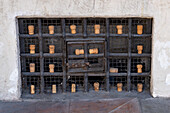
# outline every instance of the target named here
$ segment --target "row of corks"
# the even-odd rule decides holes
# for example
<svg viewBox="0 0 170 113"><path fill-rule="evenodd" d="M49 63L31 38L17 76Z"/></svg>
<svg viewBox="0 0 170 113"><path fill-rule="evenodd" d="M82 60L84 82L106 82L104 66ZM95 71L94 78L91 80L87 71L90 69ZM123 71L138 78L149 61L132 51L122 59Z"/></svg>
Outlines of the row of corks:
<svg viewBox="0 0 170 113"><path fill-rule="evenodd" d="M142 73L142 71L143 65L141 64L139 64L135 67L137 67L137 73ZM110 68L110 73L118 73L118 68Z"/></svg>
<svg viewBox="0 0 170 113"><path fill-rule="evenodd" d="M137 25L137 34L141 35L143 32L143 25ZM33 35L34 33L34 25L29 25L28 27L29 35ZM117 34L122 34L123 33L122 28L123 30L123 25L118 25L116 26L117 30ZM101 25L97 24L95 26L94 24L94 28L95 30L94 29L95 34L100 34L100 26ZM76 25L70 25L71 32L72 34L76 34ZM54 25L50 25L49 27L48 25L49 33L50 34L54 34Z"/></svg>
<svg viewBox="0 0 170 113"><path fill-rule="evenodd" d="M142 92L143 88L143 84L142 83L138 83L137 86L137 90L138 92ZM99 90L100 85L99 82L95 82L94 85L94 89L97 93ZM122 92L123 84L121 83L117 83L117 90L118 92ZM74 93L76 92L76 84L72 84L71 87L71 92ZM54 83L52 86L52 93L55 93L53 94L57 93L56 90L56 86ZM31 85L31 94L35 94L35 86L33 85Z"/></svg>

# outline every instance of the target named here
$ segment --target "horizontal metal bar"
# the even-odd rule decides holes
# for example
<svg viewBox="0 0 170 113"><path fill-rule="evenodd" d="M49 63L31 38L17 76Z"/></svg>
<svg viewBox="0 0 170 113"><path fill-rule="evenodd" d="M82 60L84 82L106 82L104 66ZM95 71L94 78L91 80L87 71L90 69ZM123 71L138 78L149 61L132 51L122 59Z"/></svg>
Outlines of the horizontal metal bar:
<svg viewBox="0 0 170 113"><path fill-rule="evenodd" d="M83 33L75 33L77 34L66 33L66 36L70 37L68 36L75 37L83 37Z"/></svg>
<svg viewBox="0 0 170 113"><path fill-rule="evenodd" d="M22 75L25 76L40 76L40 72L22 72Z"/></svg>
<svg viewBox="0 0 170 113"><path fill-rule="evenodd" d="M64 55L61 53L56 53L52 54L48 53L44 53L43 56L46 57L62 57Z"/></svg>
<svg viewBox="0 0 170 113"><path fill-rule="evenodd" d="M149 71L148 73L146 72L142 73L131 73L131 76L140 76L147 77L151 76L151 73Z"/></svg>
<svg viewBox="0 0 170 113"><path fill-rule="evenodd" d="M127 57L128 55L128 53L109 53L109 57L114 57L118 56L123 57Z"/></svg>
<svg viewBox="0 0 170 113"><path fill-rule="evenodd" d="M85 44L96 43L94 44L98 43L101 44L99 43L104 43L104 41L91 41L87 42L69 42L66 44L71 44L69 45L74 44Z"/></svg>
<svg viewBox="0 0 170 113"><path fill-rule="evenodd" d="M56 34L42 34L42 37L62 37L62 34L58 34L60 33Z"/></svg>
<svg viewBox="0 0 170 113"><path fill-rule="evenodd" d="M19 34L19 37L25 38L38 37L38 34L28 35L30 34Z"/></svg>
<svg viewBox="0 0 170 113"><path fill-rule="evenodd" d="M110 34L110 37L128 37L128 34Z"/></svg>
<svg viewBox="0 0 170 113"><path fill-rule="evenodd" d="M127 73L109 73L110 76L127 76Z"/></svg>
<svg viewBox="0 0 170 113"><path fill-rule="evenodd" d="M105 41L105 38L71 38L71 39L67 37L66 41Z"/></svg>
<svg viewBox="0 0 170 113"><path fill-rule="evenodd" d="M100 34L88 34L88 37L105 37L107 35L103 33Z"/></svg>
<svg viewBox="0 0 170 113"><path fill-rule="evenodd" d="M99 57L103 57L104 55L104 53L99 53L101 54L88 54L87 58L88 56L88 58ZM84 55L68 55L68 58L84 58Z"/></svg>
<svg viewBox="0 0 170 113"><path fill-rule="evenodd" d="M95 72L97 73L88 73L87 76L106 76L106 73L99 73ZM69 76L84 76L84 73L69 73Z"/></svg>
<svg viewBox="0 0 170 113"><path fill-rule="evenodd" d="M142 34L140 35L136 34L132 34L132 37L151 37L153 35L151 34Z"/></svg>
<svg viewBox="0 0 170 113"><path fill-rule="evenodd" d="M92 69L85 70L81 69L71 69L67 72L70 73L75 73L75 72L79 73L92 72L102 72L103 70L103 68L94 68Z"/></svg>
<svg viewBox="0 0 170 113"><path fill-rule="evenodd" d="M63 76L63 72L56 72L52 73L48 72L44 72L44 76Z"/></svg>
<svg viewBox="0 0 170 113"><path fill-rule="evenodd" d="M40 57L40 54L38 53L33 54L27 53L21 53L21 55L20 53L21 57Z"/></svg>
<svg viewBox="0 0 170 113"><path fill-rule="evenodd" d="M133 57L151 57L151 54L145 53L141 54L133 53L130 55Z"/></svg>

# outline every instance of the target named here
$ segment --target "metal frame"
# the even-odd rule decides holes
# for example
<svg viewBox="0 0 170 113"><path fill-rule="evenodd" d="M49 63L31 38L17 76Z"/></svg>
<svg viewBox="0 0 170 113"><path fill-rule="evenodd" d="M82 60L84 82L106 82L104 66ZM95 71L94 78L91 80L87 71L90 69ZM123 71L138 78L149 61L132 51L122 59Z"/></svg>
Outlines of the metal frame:
<svg viewBox="0 0 170 113"><path fill-rule="evenodd" d="M150 77L151 68L146 72L140 73L132 72L131 67L132 63L132 59L138 59L143 58L147 59L150 67L151 67L151 43L152 39L151 40L152 32L151 34L152 28L152 19L142 18L122 18L118 19L114 18L57 18L49 19L50 20L54 20L49 24L48 22L48 18L31 18L29 21L29 18L19 18L19 33L21 53L22 73L22 78L34 76L32 77L39 77L38 80L40 80L40 90L42 95L44 92L44 88L45 84L44 80L44 76L48 77L55 76L62 76L63 83L62 84L62 91L66 93L67 83L67 76L84 76L84 91L87 92L89 88L88 87L88 82L89 84L88 78L93 76L98 77L105 77L106 82L104 88L105 86L106 91L110 91L110 77L114 76L119 78L123 77L127 77L126 82L127 86L127 91L131 91L131 79L133 76L140 77L146 77L146 82L148 77L149 79ZM83 58L84 62L88 62L88 58L103 58L104 62L104 68L103 72L97 72L94 70L90 71L86 71L82 73L78 72L69 73L67 67L68 59L70 58ZM45 58L58 58L62 59L62 72L53 72L55 73L44 72L44 63ZM61 45L60 43L62 49L60 53L49 54L47 51L44 51L44 44L43 39L49 39L54 37L55 39L60 38ZM110 59L117 58L119 58L117 59L125 58L127 61L127 72L119 73L109 73L110 65ZM110 38L114 38L115 37L120 40L125 38L128 47L126 52L111 52L110 47L112 43ZM39 72L30 73L30 72L24 70L26 63L25 58L37 59L38 57L40 66ZM67 47L68 49L68 44L77 44L84 43L84 51L85 51L84 55L80 55L78 56L74 55L68 56L67 51L68 53ZM149 39L151 42L143 44L150 48L150 50L146 50L146 46L143 54L137 54L134 48L132 42L135 43L135 40L139 40L145 39ZM88 54L88 43L103 43L104 47L104 50L102 54L96 54L92 55ZM127 33L119 34L114 33L116 32L110 33L111 22L113 23L116 22L120 22L113 25L113 26L121 24L126 26L127 29L122 29ZM30 54L28 51L28 47L24 47L29 45L25 40L30 39L29 43L36 42L31 39L38 40L39 45L38 49L35 54ZM57 25L57 28L61 29L60 32L55 33L51 35L47 33L47 28L46 31L42 31L42 25L49 25L52 24ZM88 33L90 32L93 27L93 21L98 24L100 24L100 19L101 19L102 25L102 30L101 34ZM81 26L81 31L76 34L71 34L69 28L72 23L70 22L78 22L79 19L79 23L76 24ZM137 35L135 29L136 25L140 24L140 22L144 22L144 27L145 25L144 32L146 34ZM34 35L29 35L27 29L27 24L31 24L35 25L36 30ZM24 79L22 81L24 86L27 81ZM45 21L43 20L47 20L47 24L41 23ZM55 20L62 23L55 23L54 24ZM86 66L85 69L88 70L89 66ZM87 34L87 28L90 29ZM114 84L114 79L112 79L112 83ZM24 23L28 21L30 23ZM148 85L149 83L144 82ZM143 43L147 41L144 40ZM138 41L137 44L141 42ZM67 25L66 23L67 20Z"/></svg>

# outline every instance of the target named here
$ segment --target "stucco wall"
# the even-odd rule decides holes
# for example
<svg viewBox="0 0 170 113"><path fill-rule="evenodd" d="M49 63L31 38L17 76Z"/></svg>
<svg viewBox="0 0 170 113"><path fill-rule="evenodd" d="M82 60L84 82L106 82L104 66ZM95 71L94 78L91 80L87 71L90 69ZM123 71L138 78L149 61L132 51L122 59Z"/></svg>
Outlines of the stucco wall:
<svg viewBox="0 0 170 113"><path fill-rule="evenodd" d="M77 17L75 16L81 17L79 16L88 17L95 17L93 16L100 17L153 17L154 20L153 25L153 31L152 66L152 74L151 85L152 95L155 97L159 96L160 97L170 97L170 37L170 4L170 0L0 0L0 84L0 100L18 100L20 97L20 83L21 85L20 78L20 72L18 44L17 25L16 21L16 17L66 17L70 16Z"/></svg>

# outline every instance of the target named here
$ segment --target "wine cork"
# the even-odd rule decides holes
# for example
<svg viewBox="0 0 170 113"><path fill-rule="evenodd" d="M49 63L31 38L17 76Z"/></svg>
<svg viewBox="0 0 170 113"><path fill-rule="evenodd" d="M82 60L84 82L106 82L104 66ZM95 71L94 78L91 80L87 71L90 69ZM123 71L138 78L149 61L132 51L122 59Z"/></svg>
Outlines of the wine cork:
<svg viewBox="0 0 170 113"><path fill-rule="evenodd" d="M143 32L143 25L137 25L137 34L141 35Z"/></svg>
<svg viewBox="0 0 170 113"><path fill-rule="evenodd" d="M122 30L123 26L122 25L118 25L116 26L117 28L117 34L122 34Z"/></svg>
<svg viewBox="0 0 170 113"><path fill-rule="evenodd" d="M143 84L142 83L138 83L137 86L137 90L138 92L142 92L143 86Z"/></svg>
<svg viewBox="0 0 170 113"><path fill-rule="evenodd" d="M95 49L89 49L89 53L92 54L98 54L98 48L93 48Z"/></svg>
<svg viewBox="0 0 170 113"><path fill-rule="evenodd" d="M71 32L72 34L76 34L76 25L72 25L70 26Z"/></svg>
<svg viewBox="0 0 170 113"><path fill-rule="evenodd" d="M47 27L49 28L49 34L54 34L54 27L55 26L51 25Z"/></svg>
<svg viewBox="0 0 170 113"><path fill-rule="evenodd" d="M35 94L35 86L33 85L31 85L31 94Z"/></svg>
<svg viewBox="0 0 170 113"><path fill-rule="evenodd" d="M30 63L29 67L30 65L30 72L35 72L35 63Z"/></svg>
<svg viewBox="0 0 170 113"><path fill-rule="evenodd" d="M95 30L95 34L100 34L100 25L96 24L97 25L94 25Z"/></svg>
<svg viewBox="0 0 170 113"><path fill-rule="evenodd" d="M137 46L138 54L142 54L143 46L141 45L139 45Z"/></svg>
<svg viewBox="0 0 170 113"><path fill-rule="evenodd" d="M30 54L35 54L35 45L30 45Z"/></svg>
<svg viewBox="0 0 170 113"><path fill-rule="evenodd" d="M138 70L137 71L138 73L142 73L142 67L144 67L140 64L138 64L137 67Z"/></svg>
<svg viewBox="0 0 170 113"><path fill-rule="evenodd" d="M75 52L76 55L84 54L84 49L76 49Z"/></svg>
<svg viewBox="0 0 170 113"><path fill-rule="evenodd" d="M55 65L53 64L49 64L49 71L50 73L54 73L54 69Z"/></svg>
<svg viewBox="0 0 170 113"><path fill-rule="evenodd" d="M52 93L56 93L56 85L52 85Z"/></svg>
<svg viewBox="0 0 170 113"><path fill-rule="evenodd" d="M29 25L28 27L29 35L33 35L34 33L34 26L33 25Z"/></svg>
<svg viewBox="0 0 170 113"><path fill-rule="evenodd" d="M121 83L117 83L117 91L120 92L122 91L122 88L123 84Z"/></svg>
<svg viewBox="0 0 170 113"><path fill-rule="evenodd" d="M99 84L100 83L96 82L94 84L94 89L95 91L99 91Z"/></svg>
<svg viewBox="0 0 170 113"><path fill-rule="evenodd" d="M49 52L50 54L54 54L55 52L55 46L53 45L49 45Z"/></svg>
<svg viewBox="0 0 170 113"><path fill-rule="evenodd" d="M77 92L76 91L76 85L74 84L72 84L71 91L73 93Z"/></svg>
<svg viewBox="0 0 170 113"><path fill-rule="evenodd" d="M118 68L110 68L110 73L118 73Z"/></svg>

